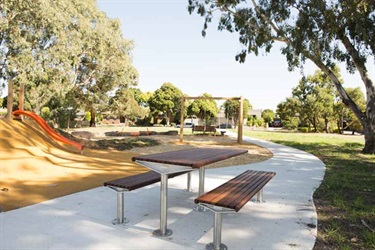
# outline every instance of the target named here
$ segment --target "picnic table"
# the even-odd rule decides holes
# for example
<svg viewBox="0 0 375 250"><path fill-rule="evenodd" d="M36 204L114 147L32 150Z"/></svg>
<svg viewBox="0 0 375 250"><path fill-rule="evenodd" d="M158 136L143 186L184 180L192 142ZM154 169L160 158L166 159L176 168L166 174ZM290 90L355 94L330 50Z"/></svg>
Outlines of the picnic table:
<svg viewBox="0 0 375 250"><path fill-rule="evenodd" d="M160 228L154 231L154 236L169 236L173 234L172 230L167 228L167 199L168 179L168 175L181 172L192 171L199 168L199 196L204 195L204 188L205 166L209 164L224 160L236 156L247 153L249 150L228 148L202 148L194 148L147 155L132 157L132 160L156 172L160 173L161 177L160 194Z"/></svg>

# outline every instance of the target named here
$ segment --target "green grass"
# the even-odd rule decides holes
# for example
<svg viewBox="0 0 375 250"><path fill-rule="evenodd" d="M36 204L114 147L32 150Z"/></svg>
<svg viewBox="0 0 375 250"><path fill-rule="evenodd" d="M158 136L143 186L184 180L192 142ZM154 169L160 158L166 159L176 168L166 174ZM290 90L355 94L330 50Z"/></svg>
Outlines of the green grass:
<svg viewBox="0 0 375 250"><path fill-rule="evenodd" d="M314 200L318 209L318 219L319 223L318 228L320 245L315 246L316 250L322 247L327 247L331 249L375 249L375 227L375 155L365 155L360 152L364 146L364 140L363 136L359 136L328 134L283 132L265 131L248 131L244 130L244 135L250 137L262 139L289 146L308 152L318 157L325 163L326 167L325 177L320 186L314 193Z"/></svg>

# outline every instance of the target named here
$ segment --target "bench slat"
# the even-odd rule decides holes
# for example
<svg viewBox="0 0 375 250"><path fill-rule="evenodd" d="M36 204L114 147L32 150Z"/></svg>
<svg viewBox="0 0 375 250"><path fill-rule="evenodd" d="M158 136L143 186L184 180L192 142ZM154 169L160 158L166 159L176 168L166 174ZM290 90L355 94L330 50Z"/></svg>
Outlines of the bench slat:
<svg viewBox="0 0 375 250"><path fill-rule="evenodd" d="M216 188L213 190L195 199L195 203L204 203L223 207L233 209L236 211L238 211L254 196L275 176L275 172L256 171L248 170Z"/></svg>
<svg viewBox="0 0 375 250"><path fill-rule="evenodd" d="M103 183L104 186L112 186L126 189L130 191L149 185L159 182L161 179L160 173L158 173L154 171L150 171L143 173L125 177L109 181ZM185 172L174 173L169 175L168 178L172 178L186 173L190 171L183 171Z"/></svg>

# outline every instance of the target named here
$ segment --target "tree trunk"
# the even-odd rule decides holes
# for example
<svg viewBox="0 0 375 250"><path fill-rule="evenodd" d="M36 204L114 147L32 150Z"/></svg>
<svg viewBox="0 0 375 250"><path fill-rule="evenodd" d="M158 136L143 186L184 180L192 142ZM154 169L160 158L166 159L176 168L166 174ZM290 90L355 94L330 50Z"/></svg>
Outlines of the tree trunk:
<svg viewBox="0 0 375 250"><path fill-rule="evenodd" d="M13 80L14 79L10 78L8 80L8 88L7 105L7 110L6 119L10 120L12 119L13 103Z"/></svg>
<svg viewBox="0 0 375 250"><path fill-rule="evenodd" d="M375 154L375 126L374 117L369 117L366 121L362 123L364 131L365 142L365 146L362 151L362 153L367 154Z"/></svg>
<svg viewBox="0 0 375 250"><path fill-rule="evenodd" d="M324 118L325 124L325 131L328 135L329 131L329 120L326 118Z"/></svg>
<svg viewBox="0 0 375 250"><path fill-rule="evenodd" d="M339 134L343 134L343 132L341 128L342 128L342 123L339 119L339 121L337 121L337 125L338 131Z"/></svg>
<svg viewBox="0 0 375 250"><path fill-rule="evenodd" d="M93 109L91 109L90 114L91 112L90 127L96 127L96 121L95 110Z"/></svg>

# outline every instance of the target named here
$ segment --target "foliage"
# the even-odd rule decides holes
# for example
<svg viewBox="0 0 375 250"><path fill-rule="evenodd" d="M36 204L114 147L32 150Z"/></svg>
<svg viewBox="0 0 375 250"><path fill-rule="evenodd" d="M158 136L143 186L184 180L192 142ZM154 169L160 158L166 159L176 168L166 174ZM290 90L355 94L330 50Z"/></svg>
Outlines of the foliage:
<svg viewBox="0 0 375 250"><path fill-rule="evenodd" d="M275 114L273 110L269 109L266 109L262 111L261 117L263 118L264 122L269 123L270 123L274 120L275 116Z"/></svg>
<svg viewBox="0 0 375 250"><path fill-rule="evenodd" d="M85 115L84 120L86 121L90 121L91 119L91 114L88 110L86 113L85 111Z"/></svg>
<svg viewBox="0 0 375 250"><path fill-rule="evenodd" d="M135 122L138 118L139 118L143 119L146 115L146 109L140 106L135 98L136 93L140 93L136 90L131 88L121 88L116 91L116 92L115 96L110 99L109 104L109 108L112 114L114 114L117 116L121 117L121 116L125 117L127 124L127 119L129 119Z"/></svg>
<svg viewBox="0 0 375 250"><path fill-rule="evenodd" d="M37 113L45 106L49 106L54 113L58 112L55 107L50 106L52 99L58 99L60 103L64 104L63 99L70 99L65 108L71 106L80 106L84 109L92 111L92 117L95 121L95 110L101 110L108 105L108 92L120 87L128 87L136 84L139 76L132 64L131 57L132 42L123 38L119 21L108 18L105 14L99 10L94 0L81 1L77 0L35 1L6 0L1 3L0 43L0 58L1 81L10 84L14 82L14 91L18 90L20 83L25 83L25 99L30 105L30 109Z"/></svg>
<svg viewBox="0 0 375 250"><path fill-rule="evenodd" d="M321 71L316 71L314 75L307 76L302 78L299 83L298 86L293 89L292 93L294 98L295 98L299 101L299 105L294 108L296 108L295 112L299 114L300 119L302 123L307 124L311 124L313 127L316 133L320 124L319 122L321 117L323 120L325 125L324 129L328 134L329 122L333 119L334 113L334 98L335 93L333 88L330 84L330 79ZM339 68L335 67L334 71L337 76L340 76Z"/></svg>
<svg viewBox="0 0 375 250"><path fill-rule="evenodd" d="M295 117L293 117L287 120L283 121L283 127L289 130L296 130L298 128L299 124L299 118Z"/></svg>
<svg viewBox="0 0 375 250"><path fill-rule="evenodd" d="M47 107L43 107L41 111L41 117L46 121L48 121L50 119L51 115L50 109Z"/></svg>
<svg viewBox="0 0 375 250"><path fill-rule="evenodd" d="M264 127L265 123L263 119L263 118L254 117L250 116L249 118L248 116L248 120L246 125L249 126L260 127Z"/></svg>
<svg viewBox="0 0 375 250"><path fill-rule="evenodd" d="M223 105L222 105L224 109L225 115L227 118L234 121L234 124L237 124L238 120L239 106L239 101L235 100L229 100L225 101ZM252 109L252 105L250 103L248 99L244 99L243 102L243 117L244 119L248 118L248 114L250 109Z"/></svg>
<svg viewBox="0 0 375 250"><path fill-rule="evenodd" d="M172 117L175 117L181 106L182 91L176 87L171 83L165 82L167 83L163 83L161 87L155 91L148 101L151 113L155 116L162 114L168 121L168 125Z"/></svg>
<svg viewBox="0 0 375 250"><path fill-rule="evenodd" d="M350 121L350 123L357 131L362 130L360 124L351 110L347 108L337 96L335 91L330 84L330 79L326 77L324 73L320 71L316 71L314 75L310 75L301 79L297 87L293 89L291 98L290 96L284 101L278 105L277 113L283 120L285 125L290 123L292 119L298 118L302 126L312 127L315 132L324 131L328 133L334 131L336 126L338 126L338 130L342 131L343 125L343 121ZM360 108L364 108L365 104L364 97L359 88L353 89L348 88L346 90L349 96L357 103L358 103ZM335 68L336 75L340 75L338 68ZM355 127L356 125L360 127Z"/></svg>
<svg viewBox="0 0 375 250"><path fill-rule="evenodd" d="M203 119L206 125L210 125L215 123L216 122L216 118L218 114L219 110L215 101L211 99L196 99L189 105L188 110L187 112L189 116L195 115L199 118ZM213 97L209 94L205 93L202 95L198 97Z"/></svg>
<svg viewBox="0 0 375 250"><path fill-rule="evenodd" d="M189 13L195 12L205 18L202 34L204 37L209 24L216 16L215 11L220 13L218 29L238 33L240 42L243 47L240 53L236 55L236 61L244 62L248 53L258 55L261 51L270 52L275 42L280 42L285 46L281 48L281 53L285 56L290 70L303 65L308 60L314 63L330 80L335 87L342 101L351 109L363 126L366 140L363 152L375 154L375 91L373 79L370 78L366 64L374 62L375 48L375 4L371 1L315 1L295 0L291 1L277 0L227 0L223 1L219 0L189 0L188 9ZM366 89L367 106L365 112L362 112L358 105L348 95L339 78L334 71L334 65L342 62L346 64L347 70L351 73L358 72Z"/></svg>
<svg viewBox="0 0 375 250"><path fill-rule="evenodd" d="M339 99L336 106L335 107L337 118L339 123L343 129L349 129L353 131L360 131L364 130L362 125L358 119L348 107L346 107ZM363 111L365 110L366 104L365 98L360 88L358 87L356 88L347 88L346 90L349 96L357 103L358 103L359 108ZM344 121L346 122L346 126L343 125Z"/></svg>

